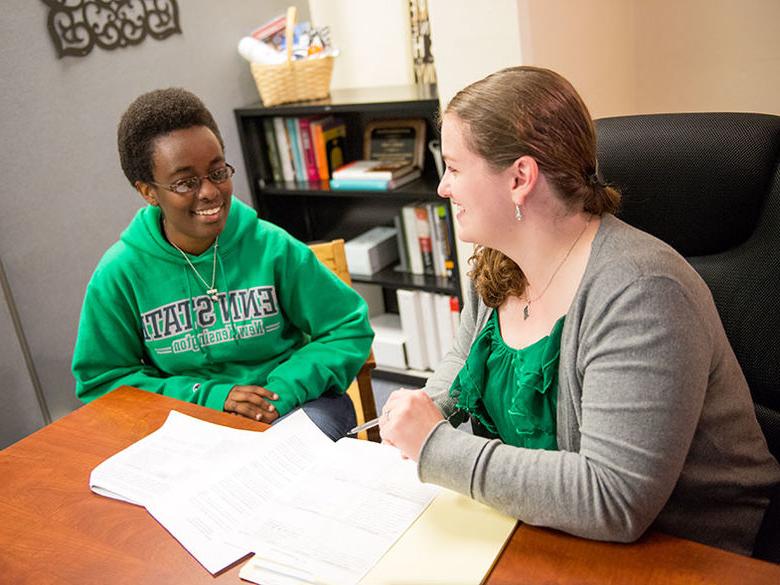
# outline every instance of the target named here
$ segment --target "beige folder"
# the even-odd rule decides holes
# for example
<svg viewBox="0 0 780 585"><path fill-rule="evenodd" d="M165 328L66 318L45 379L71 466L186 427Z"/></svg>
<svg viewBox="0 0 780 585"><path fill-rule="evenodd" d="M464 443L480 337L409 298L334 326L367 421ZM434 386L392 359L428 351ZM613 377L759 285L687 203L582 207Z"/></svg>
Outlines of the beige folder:
<svg viewBox="0 0 780 585"><path fill-rule="evenodd" d="M477 585L483 582L512 533L517 521L458 493L443 489L439 495L361 581L361 585Z"/></svg>

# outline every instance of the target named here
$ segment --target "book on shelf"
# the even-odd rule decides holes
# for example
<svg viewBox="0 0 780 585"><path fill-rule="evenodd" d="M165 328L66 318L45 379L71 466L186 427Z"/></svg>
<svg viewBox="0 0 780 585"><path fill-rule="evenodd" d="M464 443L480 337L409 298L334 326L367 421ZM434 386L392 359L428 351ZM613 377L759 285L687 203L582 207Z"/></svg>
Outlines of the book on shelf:
<svg viewBox="0 0 780 585"><path fill-rule="evenodd" d="M298 128L298 124L296 118L285 118L287 134L292 154L293 167L296 181L305 182L307 178L306 168L303 157L303 153Z"/></svg>
<svg viewBox="0 0 780 585"><path fill-rule="evenodd" d="M436 327L439 344L440 356L441 360L448 353L452 345L452 342L457 331L457 327L453 327L453 322L451 313L452 301L454 298L456 308L458 304L457 297L450 297L446 295L436 294L434 298Z"/></svg>
<svg viewBox="0 0 780 585"><path fill-rule="evenodd" d="M425 203L431 237L431 244L433 260L433 273L440 277L445 276L444 269L444 261L441 246L439 245L440 233L440 229L438 215L438 207L442 204L434 202Z"/></svg>
<svg viewBox="0 0 780 585"><path fill-rule="evenodd" d="M396 293L401 328L405 344L408 368L419 370L435 369L450 349L459 325L458 298L449 295L416 290L398 289ZM453 316L453 308L456 312Z"/></svg>
<svg viewBox="0 0 780 585"><path fill-rule="evenodd" d="M397 235L396 239L398 247L399 263L396 269L401 272L410 272L409 257L407 247L405 230L401 215L397 214L393 220Z"/></svg>
<svg viewBox="0 0 780 585"><path fill-rule="evenodd" d="M450 309L451 327L454 335L456 334L459 328L460 322L460 308L459 301L457 297L450 297Z"/></svg>
<svg viewBox="0 0 780 585"><path fill-rule="evenodd" d="M416 204L410 203L402 207L401 212L401 219L409 263L409 271L413 274L421 275L424 274L422 255L417 234L417 229L416 225L417 221L415 212Z"/></svg>
<svg viewBox="0 0 780 585"><path fill-rule="evenodd" d="M420 204L415 207L416 229L423 265L423 274L435 274L433 255L433 248L430 225L428 215L428 209L425 204Z"/></svg>
<svg viewBox="0 0 780 585"><path fill-rule="evenodd" d="M449 214L449 207L447 203L441 202L428 204L428 213L431 232L434 261L434 271L437 276L446 277L448 278L452 276L455 266L454 249L454 242L452 238L452 231L450 227Z"/></svg>
<svg viewBox="0 0 780 585"><path fill-rule="evenodd" d="M404 162L398 162L375 160L357 160L348 163L337 169L333 173L333 179L343 179L382 180L386 181L402 177L418 169L412 164Z"/></svg>
<svg viewBox="0 0 780 585"><path fill-rule="evenodd" d="M377 191L389 191L409 183L420 177L421 171L418 169L395 179L378 179L344 178L340 179L334 178L330 180L330 188L334 190L354 190Z"/></svg>
<svg viewBox="0 0 780 585"><path fill-rule="evenodd" d="M315 119L310 122L310 127L312 142L314 149L316 163L318 171L319 179L323 181L328 180L330 176L325 142L323 134L323 127L332 117Z"/></svg>
<svg viewBox="0 0 780 585"><path fill-rule="evenodd" d="M440 335L438 329L437 322L435 297L440 296L427 291L416 291L420 298L420 302L424 335L429 364L429 368L433 370L439 365L442 357L440 340L439 339Z"/></svg>
<svg viewBox="0 0 780 585"><path fill-rule="evenodd" d="M329 175L336 169L343 166L345 158L346 128L344 122L337 118L329 117L322 122L322 135L324 143Z"/></svg>
<svg viewBox="0 0 780 585"><path fill-rule="evenodd" d="M444 202L414 202L403 207L395 220L399 231L399 256L407 261L403 270L416 274L429 274L445 278L452 278L455 266L455 251L448 204Z"/></svg>
<svg viewBox="0 0 780 585"><path fill-rule="evenodd" d="M375 360L378 367L388 367L402 370L407 368L405 348L405 342L399 314L383 313L370 318L370 323L375 335L372 345Z"/></svg>
<svg viewBox="0 0 780 585"><path fill-rule="evenodd" d="M284 119L280 117L274 117L273 122L274 134L281 166L282 177L285 182L291 182L295 180L294 170L292 160L292 156L285 123Z"/></svg>
<svg viewBox="0 0 780 585"><path fill-rule="evenodd" d="M273 120L269 118L262 119L264 137L267 147L266 151L274 182L278 183L284 181L281 166L281 162L277 146L273 124Z"/></svg>
<svg viewBox="0 0 780 585"><path fill-rule="evenodd" d="M421 370L429 369L429 360L422 321L422 308L418 291L402 289L396 290L398 308L402 329L406 345L407 364L409 368Z"/></svg>
<svg viewBox="0 0 780 585"><path fill-rule="evenodd" d="M316 157L310 128L311 119L306 117L300 117L298 120L298 129L301 142L302 152L302 156L306 170L307 181L316 182L320 180L319 171L316 161Z"/></svg>

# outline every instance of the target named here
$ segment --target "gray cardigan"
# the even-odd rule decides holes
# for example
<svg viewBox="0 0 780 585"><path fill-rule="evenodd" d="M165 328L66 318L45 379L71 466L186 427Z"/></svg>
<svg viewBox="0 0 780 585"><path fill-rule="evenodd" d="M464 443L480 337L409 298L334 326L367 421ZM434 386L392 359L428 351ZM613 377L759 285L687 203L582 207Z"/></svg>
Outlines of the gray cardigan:
<svg viewBox="0 0 780 585"><path fill-rule="evenodd" d="M532 525L548 526L590 539L629 542L639 538L650 525L665 532L749 555L773 486L780 483L780 468L769 452L756 420L747 384L725 334L708 287L684 259L665 243L608 215L602 218L583 278L566 317L561 344L557 417L558 451L529 450L462 432L443 421L432 430L421 449L418 470L420 479L456 490ZM446 418L453 414L455 401L447 393L473 342L491 314L472 289L464 307L461 326L452 349L425 386Z"/></svg>

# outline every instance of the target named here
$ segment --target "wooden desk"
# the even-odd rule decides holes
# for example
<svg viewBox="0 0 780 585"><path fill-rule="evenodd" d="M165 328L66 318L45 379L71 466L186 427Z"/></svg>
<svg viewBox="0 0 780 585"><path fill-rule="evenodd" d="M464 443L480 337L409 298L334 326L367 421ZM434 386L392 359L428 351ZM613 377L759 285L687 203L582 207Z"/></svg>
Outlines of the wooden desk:
<svg viewBox="0 0 780 585"><path fill-rule="evenodd" d="M238 577L240 563L215 578L202 568L143 508L92 494L88 486L89 472L103 460L160 427L171 408L210 421L241 429L264 430L267 425L134 389L124 387L80 409L0 452L0 582L14 585L67 583L76 585L242 583ZM522 526L517 529L486 583L490 585L553 583L602 584L651 583L701 583L780 584L780 566L749 559L689 541L654 533L631 545L609 544L583 540L550 530Z"/></svg>

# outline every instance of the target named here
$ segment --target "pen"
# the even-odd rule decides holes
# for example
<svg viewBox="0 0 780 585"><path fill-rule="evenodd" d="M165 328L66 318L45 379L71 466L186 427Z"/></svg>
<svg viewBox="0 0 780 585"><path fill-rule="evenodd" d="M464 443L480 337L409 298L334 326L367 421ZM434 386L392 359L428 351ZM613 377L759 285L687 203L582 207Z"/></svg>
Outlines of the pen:
<svg viewBox="0 0 780 585"><path fill-rule="evenodd" d="M349 431L346 435L355 435L362 431L367 430L379 425L380 419L379 417L369 421L357 426Z"/></svg>

